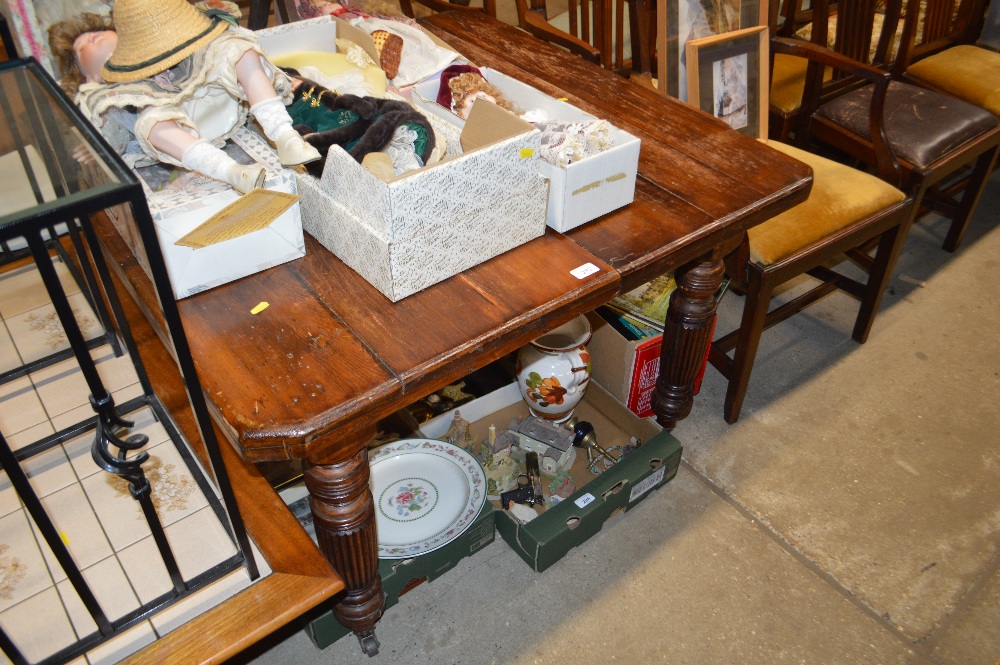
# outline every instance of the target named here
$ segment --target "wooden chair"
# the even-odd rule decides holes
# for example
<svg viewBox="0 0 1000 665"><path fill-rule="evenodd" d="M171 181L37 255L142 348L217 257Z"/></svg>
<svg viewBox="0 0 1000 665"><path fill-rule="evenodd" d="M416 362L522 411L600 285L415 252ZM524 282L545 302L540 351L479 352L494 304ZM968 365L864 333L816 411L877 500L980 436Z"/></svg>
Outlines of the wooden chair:
<svg viewBox="0 0 1000 665"><path fill-rule="evenodd" d="M933 90L949 94L1000 115L1000 53L975 45L982 25L983 0L963 0L953 21L950 10L953 0L927 0L927 17L920 29L910 15L904 22L904 34L895 69L905 80ZM991 4L991 12L1000 15L1000 1Z"/></svg>
<svg viewBox="0 0 1000 665"><path fill-rule="evenodd" d="M839 12L837 2L811 2L809 11L801 10L802 0L788 0L782 6L782 11L797 17L778 26L773 25L776 0L772 0L772 34L789 39L801 39L838 52L853 60L882 69L890 69L895 52L896 30L903 4L903 0L889 0L882 9L877 9L874 0L854 1ZM784 53L773 53L771 87L769 101L771 135L781 141L790 141L795 133L795 143L801 147L804 135L802 123L809 120L802 107L808 67L807 59ZM857 84L858 80L829 68L824 68L821 86L825 88L819 96L827 96L845 87ZM844 25L844 29L838 30L838 25Z"/></svg>
<svg viewBox="0 0 1000 665"><path fill-rule="evenodd" d="M802 133L816 145L831 148L864 164L880 177L914 195L916 209L923 205L932 206L950 214L953 221L943 244L950 252L956 249L980 198L996 159L1000 136L1000 120L994 114L954 97L895 80L885 89L872 85L857 85L864 63L813 44L798 43L795 50L810 60L803 106L808 110L808 129ZM838 9L842 22L845 17L852 19L851 25L871 26L870 0L840 0ZM896 27L887 14L879 46L895 34ZM820 77L824 67L832 68L838 87L822 83ZM972 172L958 191L948 186L962 177L971 166ZM918 17L908 12L908 21L915 25ZM816 0L818 10L827 0ZM939 0L928 0L930 6Z"/></svg>
<svg viewBox="0 0 1000 665"><path fill-rule="evenodd" d="M473 11L484 12L492 17L496 18L496 0L483 0L482 6L471 6L470 0L422 0L399 0L399 5L405 16L412 18L419 18L428 14L449 11ZM422 12L414 9L413 2L427 9Z"/></svg>
<svg viewBox="0 0 1000 665"><path fill-rule="evenodd" d="M859 343L865 343L912 219L913 198L875 176L775 140L766 142L769 146L807 163L813 170L813 185L808 199L798 206L750 230L739 248L726 258L727 274L733 279L733 289L746 295L740 328L713 341L708 360L729 380L723 409L726 422L735 423L740 415L762 332L839 288L861 300L851 337ZM868 266L868 280L863 284L830 268L873 242L876 251ZM819 281L811 290L771 310L772 295L778 286L804 274ZM889 86L890 74L861 64L861 75L883 90ZM792 55L798 54L780 40L772 40L774 50Z"/></svg>
<svg viewBox="0 0 1000 665"><path fill-rule="evenodd" d="M247 27L251 30L259 30L267 27L272 10L276 12L277 23L284 24L299 19L292 0L241 0L237 3L247 18Z"/></svg>
<svg viewBox="0 0 1000 665"><path fill-rule="evenodd" d="M568 0L568 11L549 17L544 0L515 0L519 26L535 36L567 49L591 62L624 75L634 72L649 73L651 69L650 48L650 11L645 0Z"/></svg>

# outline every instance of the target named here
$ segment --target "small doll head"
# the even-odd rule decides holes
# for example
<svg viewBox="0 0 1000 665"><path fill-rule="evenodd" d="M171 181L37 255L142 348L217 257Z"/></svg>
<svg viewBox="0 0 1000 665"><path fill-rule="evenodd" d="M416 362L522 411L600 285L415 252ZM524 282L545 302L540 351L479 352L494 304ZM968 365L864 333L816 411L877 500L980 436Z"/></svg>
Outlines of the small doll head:
<svg viewBox="0 0 1000 665"><path fill-rule="evenodd" d="M117 35L114 31L111 20L96 14L83 13L75 17L58 22L50 26L48 33L51 52L55 58L61 85L70 96L74 96L81 83L101 81L100 70L113 51L117 43Z"/></svg>
<svg viewBox="0 0 1000 665"><path fill-rule="evenodd" d="M454 77L448 81L452 94L452 111L463 118L467 118L475 99L482 98L488 100L511 112L517 112L514 106L504 97L502 92L480 75L474 72L467 72Z"/></svg>

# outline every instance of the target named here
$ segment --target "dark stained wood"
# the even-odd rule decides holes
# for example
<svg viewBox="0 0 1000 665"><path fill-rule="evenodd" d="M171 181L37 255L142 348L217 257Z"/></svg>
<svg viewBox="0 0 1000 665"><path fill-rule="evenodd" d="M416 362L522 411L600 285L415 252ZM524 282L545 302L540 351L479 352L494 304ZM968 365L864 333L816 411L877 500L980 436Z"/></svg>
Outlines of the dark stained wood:
<svg viewBox="0 0 1000 665"><path fill-rule="evenodd" d="M305 459L318 536L324 554L346 583L334 612L360 634L372 629L382 610L381 582L377 576L373 501L368 489L366 442L379 418L522 346L544 332L657 275L676 268L693 301L709 291L723 251L737 243L747 229L806 198L812 179L809 168L737 133L705 114L644 89L477 12L448 12L427 19L434 32L480 65L492 66L639 135L643 142L635 203L565 235L548 230L544 236L393 304L308 236L306 257L186 299L178 303L205 391L227 438L247 460ZM663 380L675 396L657 411L668 425L690 409L691 366L703 357L714 310L701 309L696 316L683 315ZM100 227L101 236L154 324L159 320L149 281L108 223ZM599 270L581 281L569 273L588 262ZM261 315L248 314L260 300L271 304ZM711 272L707 282L684 276Z"/></svg>
<svg viewBox="0 0 1000 665"><path fill-rule="evenodd" d="M694 380L709 345L715 313L714 293L722 280L722 254L736 246L745 231L806 199L811 183L810 169L736 132L710 116L566 54L548 44L525 37L509 26L472 15L443 14L424 20L423 24L475 63L514 76L555 97L564 99L597 117L610 118L615 125L639 137L642 141L635 201L631 205L567 233L569 237L615 267L622 276L622 290L631 289L664 272L675 270L681 287L672 302L667 320L654 405L659 423L668 429L691 412Z"/></svg>
<svg viewBox="0 0 1000 665"><path fill-rule="evenodd" d="M559 28L548 21L557 14L551 15L544 0L515 0L519 27L537 37L565 49L591 62L621 75L650 74L651 53L649 36L650 10L645 0L569 0L568 7L558 7L568 15L567 31ZM629 20L631 53L626 57L624 50L626 14Z"/></svg>
<svg viewBox="0 0 1000 665"><path fill-rule="evenodd" d="M341 623L360 633L369 632L382 614L384 607L384 595L378 569L378 549L373 496L369 490L370 469L367 449L363 447L352 457L335 463L307 466L305 473L306 483L312 497L312 507L320 549L345 580L347 591L334 608L334 614Z"/></svg>
<svg viewBox="0 0 1000 665"><path fill-rule="evenodd" d="M323 436L336 431L338 439L361 429L372 430L379 419L516 348L572 316L565 306L574 302L581 312L608 300L618 291L619 277L615 271L561 235L549 232L542 238L394 304L307 235L307 254L305 258L178 302L206 395L226 425L227 436L249 460L268 460L322 456ZM147 277L135 260L125 253L121 263L135 292L147 303L155 302ZM117 247L116 257L127 251L110 224L98 224L104 242ZM588 262L596 263L601 272L582 281L568 274L568 270ZM251 315L249 310L263 300L271 305L259 315Z"/></svg>
<svg viewBox="0 0 1000 665"><path fill-rule="evenodd" d="M300 261L293 265L305 283L357 334L402 384L409 402L474 370L484 352L494 359L516 349L553 326L553 320L566 321L573 315L564 313L568 305L577 309L600 305L619 288L617 272L560 234L549 230L540 238L393 304L364 280L328 270L328 262ZM594 263L601 271L587 280L579 280L568 271L587 262Z"/></svg>
<svg viewBox="0 0 1000 665"><path fill-rule="evenodd" d="M705 353L712 341L716 307L715 295L722 282L725 271L720 251L706 260L696 262L675 272L677 289L671 297L671 305L665 322L660 361L661 371L656 384L653 400L662 425L671 428L681 419L689 415L693 404L693 385L701 368Z"/></svg>
<svg viewBox="0 0 1000 665"><path fill-rule="evenodd" d="M739 133L709 115L580 60L540 40L526 38L521 31L483 16L449 13L422 20L422 24L476 64L491 67L602 118L612 119L615 125L639 137L642 142L635 204L571 231L566 235L615 267L622 274L623 288L639 284L655 275L646 268L653 263L661 273L691 261L734 233L738 234L805 199L811 182L810 169Z"/></svg>

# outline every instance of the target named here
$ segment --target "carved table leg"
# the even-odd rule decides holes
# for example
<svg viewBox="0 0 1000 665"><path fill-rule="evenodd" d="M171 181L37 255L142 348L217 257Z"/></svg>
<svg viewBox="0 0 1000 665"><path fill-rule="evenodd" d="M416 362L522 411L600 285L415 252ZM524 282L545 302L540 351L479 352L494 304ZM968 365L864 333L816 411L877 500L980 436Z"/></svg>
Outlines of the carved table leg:
<svg viewBox="0 0 1000 665"><path fill-rule="evenodd" d="M305 470L305 482L311 496L311 506L320 550L345 582L345 590L333 610L335 617L357 635L364 651L371 657L378 653L379 644L374 634L374 626L383 613L385 602L381 579L378 573L377 538L373 498L369 488L370 469L367 449L360 443L360 451L353 447L321 461L309 460ZM365 432L364 442L375 432Z"/></svg>
<svg viewBox="0 0 1000 665"><path fill-rule="evenodd" d="M715 295L723 280L724 266L719 251L684 266L675 272L677 288L671 296L662 342L659 375L653 397L653 407L660 425L669 430L674 428L676 422L688 416L692 407L694 385L711 340L716 308Z"/></svg>

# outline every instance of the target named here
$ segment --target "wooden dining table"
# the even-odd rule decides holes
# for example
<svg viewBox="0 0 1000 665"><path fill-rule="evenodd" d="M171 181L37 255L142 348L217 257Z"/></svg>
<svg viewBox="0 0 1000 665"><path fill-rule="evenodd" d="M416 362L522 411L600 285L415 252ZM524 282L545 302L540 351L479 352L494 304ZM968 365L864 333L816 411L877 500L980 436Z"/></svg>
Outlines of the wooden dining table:
<svg viewBox="0 0 1000 665"><path fill-rule="evenodd" d="M247 462L304 459L305 479L311 497L319 549L346 584L334 607L335 617L358 634L367 653L378 652L373 630L385 604L377 567L378 547L366 444L376 433L379 420L520 347L541 334L663 273L674 271L678 285L667 316L654 403L658 421L668 429L690 412L693 386L708 346L715 314L715 293L723 280L723 256L737 246L747 230L806 199L813 179L809 168L697 110L588 63L484 14L447 12L422 20L424 27L477 65L493 68L620 127L642 140L634 202L564 234L553 231L394 304L308 235L303 258L184 299L178 303L191 351L214 417L228 440ZM109 224L97 224L101 237L125 284L156 329L163 329L154 291L145 273ZM597 270L579 279L570 270L589 263ZM258 315L250 312L262 300L271 305Z"/></svg>

